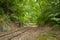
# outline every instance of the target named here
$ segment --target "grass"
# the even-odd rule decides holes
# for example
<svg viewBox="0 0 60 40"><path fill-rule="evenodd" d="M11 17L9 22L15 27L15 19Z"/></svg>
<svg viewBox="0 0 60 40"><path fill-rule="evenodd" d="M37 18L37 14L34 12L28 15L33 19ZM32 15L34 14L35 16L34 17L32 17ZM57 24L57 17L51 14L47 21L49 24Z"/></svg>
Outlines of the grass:
<svg viewBox="0 0 60 40"><path fill-rule="evenodd" d="M43 33L39 34L36 38L36 40L58 40L56 38L56 34L51 32L46 32L48 33Z"/></svg>

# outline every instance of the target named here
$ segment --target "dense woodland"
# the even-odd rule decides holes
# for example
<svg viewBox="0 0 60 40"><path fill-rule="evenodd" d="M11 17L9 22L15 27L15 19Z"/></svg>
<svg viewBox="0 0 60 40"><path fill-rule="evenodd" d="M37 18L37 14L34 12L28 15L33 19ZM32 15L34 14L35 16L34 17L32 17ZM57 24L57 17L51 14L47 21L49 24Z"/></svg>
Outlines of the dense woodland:
<svg viewBox="0 0 60 40"><path fill-rule="evenodd" d="M60 23L60 0L0 0L0 25L2 26L6 26L7 21L9 24L10 22L10 21L15 24L17 24L15 25L19 24L19 26L26 24L30 24L28 23L35 24L39 25L38 24L40 25L49 24L54 25L58 25L59 27Z"/></svg>

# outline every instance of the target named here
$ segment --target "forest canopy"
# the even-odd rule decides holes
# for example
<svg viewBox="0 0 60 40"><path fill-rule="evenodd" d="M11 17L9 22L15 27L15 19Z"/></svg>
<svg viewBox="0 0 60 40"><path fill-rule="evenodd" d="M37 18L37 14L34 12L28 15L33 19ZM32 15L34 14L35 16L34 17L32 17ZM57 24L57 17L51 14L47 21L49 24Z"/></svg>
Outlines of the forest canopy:
<svg viewBox="0 0 60 40"><path fill-rule="evenodd" d="M60 0L0 0L0 21L4 21L5 20L9 21L9 20L13 22L19 22L21 24L27 24L25 23L29 24L27 23L37 24L41 24L50 23L51 21L51 23L59 25L60 23Z"/></svg>

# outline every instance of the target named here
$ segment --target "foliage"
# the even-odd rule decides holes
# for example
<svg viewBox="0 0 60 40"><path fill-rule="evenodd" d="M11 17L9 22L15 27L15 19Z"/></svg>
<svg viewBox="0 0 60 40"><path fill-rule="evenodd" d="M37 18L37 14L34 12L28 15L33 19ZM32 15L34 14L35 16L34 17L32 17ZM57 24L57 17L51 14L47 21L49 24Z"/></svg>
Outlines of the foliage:
<svg viewBox="0 0 60 40"><path fill-rule="evenodd" d="M59 6L60 2L59 0L42 0L42 3L40 0L40 5L41 9L40 7L42 13L40 15L38 18L38 23L43 24L48 21L54 22L56 24L60 24L60 15L59 17L60 13L60 10L59 12L60 8L60 4ZM39 21L40 21L40 22L39 23Z"/></svg>
<svg viewBox="0 0 60 40"><path fill-rule="evenodd" d="M23 24L30 23L43 24L48 21L54 22L56 24L60 24L60 1L58 0L0 0L0 19L3 19L4 17L4 15L8 15L9 18L7 19L10 19L17 22L17 21ZM1 4L5 5L3 3L7 4L5 6L7 7L2 7Z"/></svg>

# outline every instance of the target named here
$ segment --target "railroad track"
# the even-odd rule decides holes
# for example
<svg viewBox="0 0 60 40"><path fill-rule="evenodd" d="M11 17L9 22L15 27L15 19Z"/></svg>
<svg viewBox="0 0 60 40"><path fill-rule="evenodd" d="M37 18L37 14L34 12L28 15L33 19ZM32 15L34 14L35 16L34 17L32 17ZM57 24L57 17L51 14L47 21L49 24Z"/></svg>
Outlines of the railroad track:
<svg viewBox="0 0 60 40"><path fill-rule="evenodd" d="M24 28L17 30L13 32L8 33L6 34L0 35L0 40L10 40L15 37L16 37L29 30L33 28L29 27L24 27Z"/></svg>

